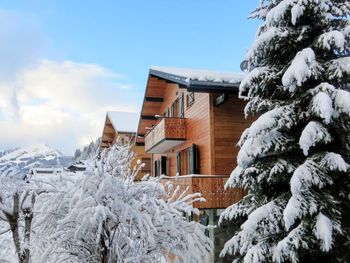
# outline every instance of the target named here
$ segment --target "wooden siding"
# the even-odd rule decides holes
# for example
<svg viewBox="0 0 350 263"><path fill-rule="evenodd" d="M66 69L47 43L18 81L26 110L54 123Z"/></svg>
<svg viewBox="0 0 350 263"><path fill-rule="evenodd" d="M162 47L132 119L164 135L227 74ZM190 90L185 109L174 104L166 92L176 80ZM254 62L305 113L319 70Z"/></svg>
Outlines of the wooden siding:
<svg viewBox="0 0 350 263"><path fill-rule="evenodd" d="M213 128L212 138L214 147L213 156L215 165L214 166L214 174L221 175L229 175L237 165L236 161L239 148L237 144L243 131L251 125L252 118L245 119L244 114L244 108L246 103L242 100L239 99L237 94L229 94L228 100L216 107L211 102L213 115L212 116L214 125ZM211 101L212 101L221 94L211 94Z"/></svg>
<svg viewBox="0 0 350 263"><path fill-rule="evenodd" d="M157 115L155 114L160 114L160 108L162 104L162 102L156 101L146 101L145 98L151 98L162 99L164 98L164 94L166 90L167 82L163 80L153 77L149 76L147 83L147 87L145 92L145 96L141 112L141 115L152 116ZM137 133L140 135L143 135L147 133L146 127L150 127L156 123L156 120L139 119L139 125ZM143 142L144 140L140 138L136 138L138 142Z"/></svg>
<svg viewBox="0 0 350 263"><path fill-rule="evenodd" d="M151 156L150 154L146 154L143 146L139 146L133 145L131 148L134 154L134 158L131 163L130 166L132 171L137 164L138 159L139 160L144 163L145 163L145 167L141 169L140 173L137 175L136 180L140 180L143 176L150 173L150 168Z"/></svg>
<svg viewBox="0 0 350 263"><path fill-rule="evenodd" d="M177 172L176 161L176 156L177 152L190 147L193 143L198 146L199 154L199 173L208 175L212 174L210 152L211 148L210 141L210 106L209 102L210 96L206 93L195 93L195 97L194 104L190 107L187 108L185 102L185 110L184 114L186 126L186 141L182 144L165 153L168 159L168 167L167 171L169 176L175 176ZM167 86L165 93L164 101L161 107L161 113L164 113L171 105L183 92L186 98L187 90L179 88L179 85L170 83ZM159 159L162 154L154 154L153 158L153 162L158 159Z"/></svg>

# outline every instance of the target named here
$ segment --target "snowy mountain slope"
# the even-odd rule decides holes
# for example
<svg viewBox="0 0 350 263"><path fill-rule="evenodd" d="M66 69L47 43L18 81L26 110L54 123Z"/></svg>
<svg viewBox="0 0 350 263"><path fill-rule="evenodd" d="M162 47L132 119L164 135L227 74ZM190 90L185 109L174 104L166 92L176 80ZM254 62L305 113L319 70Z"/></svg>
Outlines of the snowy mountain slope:
<svg viewBox="0 0 350 263"><path fill-rule="evenodd" d="M0 150L0 158L3 156L12 152L19 149L20 148L14 148L14 149Z"/></svg>
<svg viewBox="0 0 350 263"><path fill-rule="evenodd" d="M0 153L0 173L7 171L8 169L17 168L22 172L27 173L33 168L38 167L66 167L71 162L71 157L65 156L57 150L53 149L46 145L36 145L36 146L24 148L20 148L12 150L2 151Z"/></svg>

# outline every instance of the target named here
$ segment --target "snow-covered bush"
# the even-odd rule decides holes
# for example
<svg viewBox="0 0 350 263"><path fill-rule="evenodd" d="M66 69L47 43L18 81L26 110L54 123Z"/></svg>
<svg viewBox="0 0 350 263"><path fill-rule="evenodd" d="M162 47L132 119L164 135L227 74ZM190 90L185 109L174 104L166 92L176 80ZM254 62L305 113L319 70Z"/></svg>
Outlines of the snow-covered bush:
<svg viewBox="0 0 350 263"><path fill-rule="evenodd" d="M212 246L210 239L205 235L205 227L199 223L187 221L185 215L199 212L193 208L192 203L202 199L196 194L188 196L184 194L177 198L178 194L168 190L155 179L146 179L140 182L135 182L134 179L142 165L142 163L131 172L130 167L130 162L133 157L128 146L116 144L107 151L103 152L100 160L96 160L77 182L74 186L70 185L61 193L42 195L42 204L37 206L37 212L43 215L35 220L36 231L47 233L48 237L40 247L44 248L36 254L36 262L54 263L65 262L100 262L104 263L111 262L171 262L171 258L176 262L206 262Z"/></svg>
<svg viewBox="0 0 350 263"><path fill-rule="evenodd" d="M0 174L0 244L0 262L29 262L31 257L30 243L32 235L32 221L34 216L33 209L37 194L44 190L47 186L41 182L31 182L26 179L26 174L15 168L11 168Z"/></svg>
<svg viewBox="0 0 350 263"><path fill-rule="evenodd" d="M262 0L251 16L263 20L253 44L246 57L247 75L240 85L240 97L248 101L245 114L255 114L258 118L243 134L239 143L238 165L227 182L227 187L241 187L246 189L247 195L239 202L226 209L220 220L234 220L241 219L245 221L224 247L222 255L231 254L236 256L236 262L350 262L349 250L349 215L350 207L349 203L350 179L349 172L350 152L350 23L348 19L350 14L350 2L330 0Z"/></svg>

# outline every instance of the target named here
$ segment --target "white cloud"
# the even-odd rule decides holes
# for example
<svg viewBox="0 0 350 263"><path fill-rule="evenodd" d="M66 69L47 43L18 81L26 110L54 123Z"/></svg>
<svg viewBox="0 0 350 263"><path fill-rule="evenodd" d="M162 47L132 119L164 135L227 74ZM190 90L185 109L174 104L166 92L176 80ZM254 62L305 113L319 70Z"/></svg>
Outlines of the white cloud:
<svg viewBox="0 0 350 263"><path fill-rule="evenodd" d="M0 131L0 149L21 146L36 143L46 143L68 154L72 154L76 147L80 147L101 135L106 111L111 110L135 112L138 108L141 94L136 92L133 86L125 82L123 76L104 67L96 64L78 63L71 61L56 61L42 58L48 57L49 41L43 37L40 20L30 14L14 12L0 9Z"/></svg>
<svg viewBox="0 0 350 263"><path fill-rule="evenodd" d="M5 131L2 136L3 146L32 144L34 142L44 142L60 149L67 153L71 154L75 148L85 144L101 135L105 113L109 110L113 110L133 112L138 111L137 103L139 95L132 86L120 82L123 77L101 66L93 64L76 63L69 61L60 62L47 60L42 60L36 66L22 69L18 72L14 81L0 84L2 94L8 94L0 97L0 107L4 115L0 120L0 129Z"/></svg>

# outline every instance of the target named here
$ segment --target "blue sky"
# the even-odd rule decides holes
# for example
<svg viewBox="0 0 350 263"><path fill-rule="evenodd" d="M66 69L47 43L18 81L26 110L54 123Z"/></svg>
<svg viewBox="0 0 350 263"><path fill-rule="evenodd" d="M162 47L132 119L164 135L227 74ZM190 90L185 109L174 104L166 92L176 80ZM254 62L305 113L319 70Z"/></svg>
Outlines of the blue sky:
<svg viewBox="0 0 350 263"><path fill-rule="evenodd" d="M15 101L12 106L13 110L9 110L9 102L0 104L0 127L17 122L20 117L15 113L22 113L21 104L25 102L27 106L40 106L40 100L52 105L48 96L35 96L32 86L38 84L40 75L48 87L58 86L61 82L50 85L51 80L57 81L58 75L68 80L65 70L69 70L69 76L75 77L78 71L83 78L91 68L87 65L93 66L94 76L92 82L105 83L105 92L116 87L121 91L114 95L120 97L129 92L123 101L130 100L131 107L123 107L127 111L136 111L140 108L149 65L194 68L200 68L227 71L239 71L239 65L254 38L259 22L246 18L259 1L209 0L182 0L170 1L162 0L78 1L59 0L53 1L22 1L4 0L0 6L0 21L6 21L0 40L10 44L0 44L3 51L12 66L0 66L0 79L3 74L8 86L8 71L22 73L19 82L17 73L13 75L16 83L28 83L25 88L13 88L14 94L7 85L8 97ZM51 108L53 116L65 117L69 115L80 118L79 109L66 109L62 103ZM56 141L50 140L44 142L70 153L71 149L82 144L83 140L62 144L63 139ZM99 121L97 115L93 121L96 128L103 125L103 118ZM0 142L0 148L8 147L12 139L9 139L7 144ZM44 138L39 136L35 140L28 137L28 141L38 141ZM85 135L87 141L95 134ZM123 110L117 104L113 110ZM63 109L65 115L58 114ZM76 78L72 87L77 85ZM83 108L85 115L88 107ZM98 87L89 89L97 91ZM31 110L27 115L33 115ZM12 112L11 116L5 113ZM41 84L43 89L47 89Z"/></svg>

